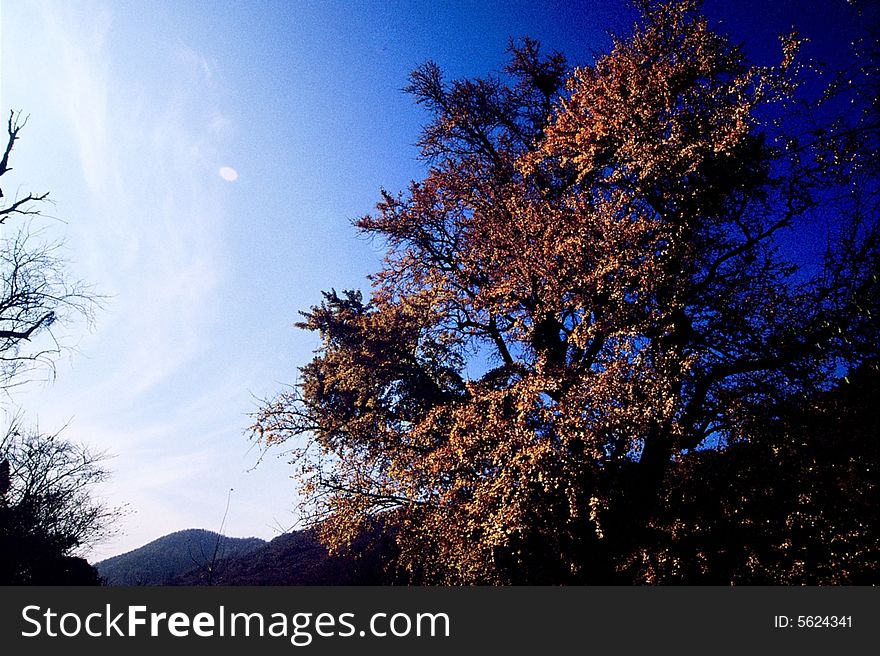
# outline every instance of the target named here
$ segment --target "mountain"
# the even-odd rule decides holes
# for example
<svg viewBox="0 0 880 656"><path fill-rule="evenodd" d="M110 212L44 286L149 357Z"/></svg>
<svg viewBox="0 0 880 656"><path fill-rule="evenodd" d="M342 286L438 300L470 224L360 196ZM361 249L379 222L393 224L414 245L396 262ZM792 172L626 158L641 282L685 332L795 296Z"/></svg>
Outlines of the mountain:
<svg viewBox="0 0 880 656"><path fill-rule="evenodd" d="M391 549L389 540L378 531L366 535L347 553L330 555L312 530L302 530L284 534L246 554L230 557L217 564L212 580L213 584L235 586L300 585L382 585L398 582L386 571ZM181 574L170 581L170 585L203 585L207 583L206 569L202 567Z"/></svg>
<svg viewBox="0 0 880 656"><path fill-rule="evenodd" d="M206 573L214 563L213 571L218 572L218 563L246 555L264 546L266 541L256 538L230 538L204 529L190 529L169 534L132 551L96 563L95 568L109 586L168 585L177 577L191 570L198 569Z"/></svg>

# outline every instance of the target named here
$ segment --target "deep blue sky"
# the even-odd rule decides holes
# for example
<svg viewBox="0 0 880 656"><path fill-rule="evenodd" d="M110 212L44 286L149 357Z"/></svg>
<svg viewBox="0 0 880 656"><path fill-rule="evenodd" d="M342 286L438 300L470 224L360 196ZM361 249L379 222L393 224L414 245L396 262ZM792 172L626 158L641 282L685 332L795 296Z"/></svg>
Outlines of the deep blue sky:
<svg viewBox="0 0 880 656"><path fill-rule="evenodd" d="M379 266L381 252L352 229L349 222L372 209L381 186L396 192L424 171L414 144L425 116L401 90L411 69L432 58L453 77L480 75L503 67L508 38L528 35L584 64L609 47L608 31L625 34L634 14L625 3L609 0L586 2L219 2L46 1L3 3L0 110L22 109L32 117L14 154L15 184L26 190L51 190L56 203L51 212L67 223L49 222L49 230L66 235L75 271L111 296L90 333L83 325L70 328L78 349L59 363L56 383L35 386L11 399L46 431L70 421L66 436L112 451L114 478L103 492L134 511L122 523L125 534L92 554L101 557L125 551L170 531L192 527L219 528L228 488L235 488L226 527L230 534L272 537L276 527L291 525L294 490L284 461L271 458L249 473L258 455L241 434L259 397L271 394L309 359L315 338L292 329L298 311L319 300L321 288L366 287L365 275ZM809 53L839 58L845 2L712 2L704 6L754 57L771 64L777 51L776 35L797 23L814 42ZM218 172L228 166L238 177L228 182Z"/></svg>

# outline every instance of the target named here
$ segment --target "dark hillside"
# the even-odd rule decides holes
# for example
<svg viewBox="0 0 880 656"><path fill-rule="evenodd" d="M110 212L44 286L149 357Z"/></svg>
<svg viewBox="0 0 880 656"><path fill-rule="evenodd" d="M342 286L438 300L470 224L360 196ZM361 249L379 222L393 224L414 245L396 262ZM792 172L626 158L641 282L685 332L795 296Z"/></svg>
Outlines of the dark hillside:
<svg viewBox="0 0 880 656"><path fill-rule="evenodd" d="M379 585L393 583L393 577L386 572L388 557L386 540L363 540L364 544L355 545L355 554L329 555L312 530L303 530L284 534L250 552L230 558L218 564L213 582L217 585L250 586L283 585ZM206 569L202 567L182 574L171 581L171 585L204 585L207 581Z"/></svg>
<svg viewBox="0 0 880 656"><path fill-rule="evenodd" d="M215 558L214 553L216 548L216 561L238 557L262 547L266 542L257 538L230 538L202 529L190 529L169 534L130 552L97 563L95 567L108 585L121 586L152 585L166 585L176 577L190 570L208 567Z"/></svg>

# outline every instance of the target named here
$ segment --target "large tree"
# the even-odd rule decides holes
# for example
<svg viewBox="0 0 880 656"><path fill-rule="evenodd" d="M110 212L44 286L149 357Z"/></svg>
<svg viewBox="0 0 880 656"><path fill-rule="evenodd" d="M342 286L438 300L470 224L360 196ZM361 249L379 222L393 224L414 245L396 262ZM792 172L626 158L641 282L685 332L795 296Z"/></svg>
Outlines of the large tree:
<svg viewBox="0 0 880 656"><path fill-rule="evenodd" d="M408 90L432 113L419 145L430 165L426 177L401 195L384 193L375 213L357 221L358 228L383 240L389 253L366 301L360 292L328 293L299 326L320 333L322 344L297 385L265 403L255 418L254 434L267 444L293 442L306 497L331 547L349 544L365 524L380 518L397 540L399 564L420 580L448 582L540 582L646 580L641 562L654 556L658 522L670 525L671 486L689 470L709 477L712 469L680 467L710 447L723 458L735 443L755 439L755 416L764 409L822 393L848 372L870 366L876 352L878 243L876 164L871 161L879 139L876 103L860 113L869 66L847 72L854 83L817 89L799 59L796 33L783 38L778 66L750 65L739 48L712 29L694 1L675 3L644 3L635 31L590 65L570 70L559 53L544 57L533 40L511 46L511 63L500 77L447 82L432 62L413 72ZM825 260L806 263L798 252L798 240L818 232L829 235Z"/></svg>

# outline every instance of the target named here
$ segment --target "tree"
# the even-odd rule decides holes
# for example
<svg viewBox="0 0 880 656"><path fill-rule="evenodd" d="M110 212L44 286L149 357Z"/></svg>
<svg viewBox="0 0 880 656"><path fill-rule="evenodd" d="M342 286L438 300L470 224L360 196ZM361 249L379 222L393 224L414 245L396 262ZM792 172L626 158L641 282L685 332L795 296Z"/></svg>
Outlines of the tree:
<svg viewBox="0 0 880 656"><path fill-rule="evenodd" d="M97 572L76 554L112 533L112 522L120 512L96 500L92 488L108 476L101 464L104 456L54 434L25 429L17 414L0 440L0 584L97 583ZM0 240L0 386L7 394L13 387L31 382L41 371L54 375L54 359L65 348L55 329L78 318L90 319L99 299L85 283L70 280L65 261L58 255L61 244L40 241L40 230L30 221L42 215L40 205L49 201L49 194L27 194L0 205L0 223L5 231L9 219L25 219L25 223ZM0 162L0 177L11 173L10 156L27 119L22 120L20 113L10 112L7 124L8 138ZM0 204L6 198L0 189Z"/></svg>
<svg viewBox="0 0 880 656"><path fill-rule="evenodd" d="M420 580L443 582L596 582L646 580L644 564L658 553L657 522L687 515L684 508L664 506L679 476L711 476L711 468L687 469L707 449L716 449L719 466L735 456L732 445L761 439L751 431L763 409L817 395L876 355L878 242L876 167L870 164L879 133L876 112L843 110L859 86L826 88L813 99L795 33L782 39L780 63L774 67L750 65L739 48L712 29L695 2L641 3L641 19L630 37L616 39L611 53L570 72L561 54L543 56L534 40L513 45L505 76L447 83L433 62L413 72L408 90L433 114L420 142L430 170L403 195L384 193L375 213L357 221L358 228L385 241L389 253L367 301L359 291L331 292L297 324L323 338L314 359L301 369L301 383L267 401L255 416L254 435L268 445L300 439L293 448L306 499L331 548L348 544L378 513L393 527L401 566ZM831 227L827 255L821 263L796 262L795 241L819 222Z"/></svg>
<svg viewBox="0 0 880 656"><path fill-rule="evenodd" d="M110 507L94 496L93 487L107 478L109 472L101 466L106 456L54 434L49 435L36 430L26 430L15 420L0 443L0 580L1 584L32 585L68 583L93 584L98 582L96 571L79 556L89 547L114 534L113 522L119 515L119 509Z"/></svg>
<svg viewBox="0 0 880 656"><path fill-rule="evenodd" d="M880 464L880 416L874 403L880 390L880 369L875 364L861 367L831 390L819 392L809 399L790 399L782 403L750 409L753 425L748 428L751 439L737 441L725 450L705 450L673 463L660 508L652 522L653 548L632 563L638 579L655 583L676 582L711 584L851 585L875 583L880 561L878 546L877 469Z"/></svg>
<svg viewBox="0 0 880 656"><path fill-rule="evenodd" d="M54 373L53 360L64 348L52 330L79 317L90 321L99 298L89 286L79 281L72 281L67 273L65 261L59 256L60 242L39 242L40 230L32 228L30 220L41 215L40 204L49 202L49 194L29 193L0 206L0 225L6 226L10 218L25 218L28 222L16 229L13 235L0 239L0 384L5 389L29 382L40 370ZM20 113L10 112L7 124L8 139L0 163L0 178L13 170L9 163L11 152L28 119L21 120ZM0 200L5 197L0 189Z"/></svg>

